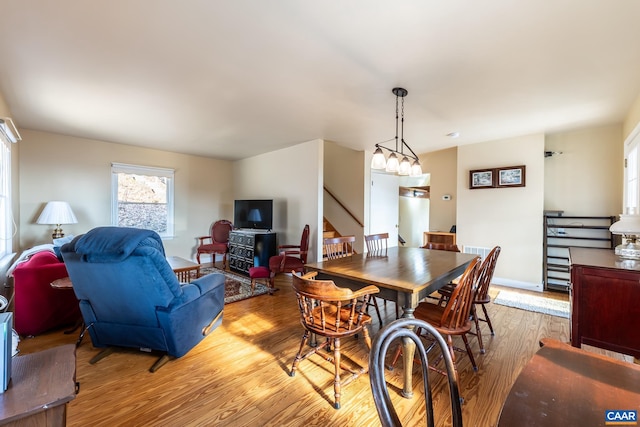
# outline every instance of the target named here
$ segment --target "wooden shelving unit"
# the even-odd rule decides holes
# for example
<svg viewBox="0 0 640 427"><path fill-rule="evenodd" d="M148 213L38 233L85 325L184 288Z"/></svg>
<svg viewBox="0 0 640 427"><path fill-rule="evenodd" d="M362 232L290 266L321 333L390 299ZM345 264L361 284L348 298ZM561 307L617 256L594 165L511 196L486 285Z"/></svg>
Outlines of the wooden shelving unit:
<svg viewBox="0 0 640 427"><path fill-rule="evenodd" d="M616 216L565 216L562 211L545 211L543 226L543 280L545 289L568 292L570 285L570 273L569 252L568 248L573 247L613 249L614 245L614 236L610 233L609 228L616 220Z"/></svg>

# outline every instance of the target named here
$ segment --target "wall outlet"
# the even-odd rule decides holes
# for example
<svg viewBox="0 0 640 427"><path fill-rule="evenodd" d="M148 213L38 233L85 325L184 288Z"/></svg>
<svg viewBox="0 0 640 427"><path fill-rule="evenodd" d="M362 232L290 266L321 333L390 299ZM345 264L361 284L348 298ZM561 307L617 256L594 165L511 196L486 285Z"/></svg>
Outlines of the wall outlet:
<svg viewBox="0 0 640 427"><path fill-rule="evenodd" d="M557 228L557 234L560 235L565 235L567 234L564 228Z"/></svg>

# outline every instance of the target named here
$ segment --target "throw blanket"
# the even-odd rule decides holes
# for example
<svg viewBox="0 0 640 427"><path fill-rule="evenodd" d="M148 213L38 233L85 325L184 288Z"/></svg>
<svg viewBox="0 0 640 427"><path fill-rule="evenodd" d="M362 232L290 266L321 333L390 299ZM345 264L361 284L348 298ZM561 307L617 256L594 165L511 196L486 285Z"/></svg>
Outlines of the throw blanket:
<svg viewBox="0 0 640 427"><path fill-rule="evenodd" d="M7 277L12 277L13 272L18 265L22 263L27 261L33 254L44 251L48 251L55 254L54 248L54 244L42 244L33 247L22 252L22 253L18 258L9 268L7 271Z"/></svg>

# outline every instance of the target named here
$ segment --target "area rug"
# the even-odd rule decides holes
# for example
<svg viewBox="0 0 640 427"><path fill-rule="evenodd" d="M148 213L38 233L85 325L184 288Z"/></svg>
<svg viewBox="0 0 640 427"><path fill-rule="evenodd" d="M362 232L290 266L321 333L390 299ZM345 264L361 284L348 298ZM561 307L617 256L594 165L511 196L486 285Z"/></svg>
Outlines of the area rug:
<svg viewBox="0 0 640 427"><path fill-rule="evenodd" d="M249 278L238 274L226 271L213 267L202 267L199 274L204 275L216 272L224 274L225 278L225 304L226 304L266 294L269 292L269 288L261 283L256 283L255 289L253 295L251 292L251 283Z"/></svg>
<svg viewBox="0 0 640 427"><path fill-rule="evenodd" d="M493 301L496 304L507 306L540 313L552 315L565 318L569 318L569 302L522 293L506 291L501 290Z"/></svg>

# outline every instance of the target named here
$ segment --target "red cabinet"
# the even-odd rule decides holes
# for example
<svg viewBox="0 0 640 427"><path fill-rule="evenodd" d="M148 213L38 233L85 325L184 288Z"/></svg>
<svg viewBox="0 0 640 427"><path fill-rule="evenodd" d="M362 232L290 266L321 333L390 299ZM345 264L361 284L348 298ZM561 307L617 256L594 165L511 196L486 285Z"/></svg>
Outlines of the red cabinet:
<svg viewBox="0 0 640 427"><path fill-rule="evenodd" d="M570 294L571 304L571 344L576 347L586 344L640 358L640 261L624 260L616 256L613 250L599 249L570 248L571 282Z"/></svg>

